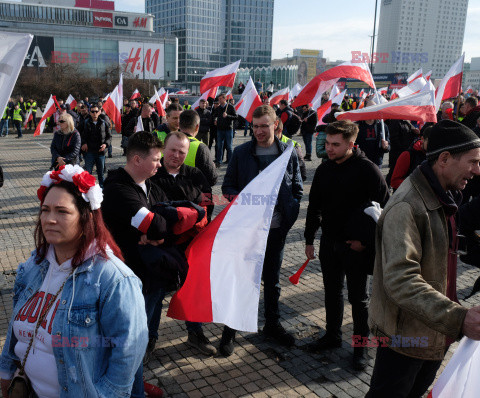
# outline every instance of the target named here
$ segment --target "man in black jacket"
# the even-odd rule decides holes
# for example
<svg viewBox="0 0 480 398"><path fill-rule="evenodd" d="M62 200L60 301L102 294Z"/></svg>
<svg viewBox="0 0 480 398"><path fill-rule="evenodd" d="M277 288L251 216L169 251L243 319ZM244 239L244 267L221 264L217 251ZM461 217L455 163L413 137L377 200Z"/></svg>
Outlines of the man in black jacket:
<svg viewBox="0 0 480 398"><path fill-rule="evenodd" d="M318 119L316 111L311 108L311 104L302 106L302 113L301 117L302 121L301 128L301 134L303 138L305 145L306 154L304 158L307 161L311 161L312 147L312 142L313 136Z"/></svg>
<svg viewBox="0 0 480 398"><path fill-rule="evenodd" d="M209 144L209 133L212 121L212 115L210 111L206 109L207 101L204 99L200 99L199 106L196 110L200 118L200 125L198 133L196 138L201 141L208 146Z"/></svg>
<svg viewBox="0 0 480 398"><path fill-rule="evenodd" d="M368 336L367 277L367 261L371 261L371 256L367 256L365 251L367 238L358 235L359 226L353 225L358 217L358 211L370 202L378 202L382 208L389 198L388 189L380 170L358 149L353 147L358 131L358 126L350 121L338 121L329 125L326 130L326 149L328 157L316 170L310 191L305 230L306 247L305 252L309 259L315 258L313 242L317 231L321 225L320 257L325 293L326 325L326 334L308 346L308 350L314 352L341 346L342 338L341 326L343 321L344 302L342 294L345 276L347 277L348 299L352 306L353 326L354 335ZM353 365L356 370L363 370L366 365L363 347L354 347Z"/></svg>
<svg viewBox="0 0 480 398"><path fill-rule="evenodd" d="M480 106L478 105L478 101L477 97L472 96L466 99L462 109L465 114L465 116L461 123L466 126L473 130L477 127L477 121L480 117Z"/></svg>
<svg viewBox="0 0 480 398"><path fill-rule="evenodd" d="M232 145L234 133L233 134L234 122L237 118L237 114L233 105L227 103L225 94L220 94L218 98L219 106L213 111L214 122L217 128L217 149L215 162L218 168L222 162L224 141L227 153L227 164L230 160L233 152Z"/></svg>
<svg viewBox="0 0 480 398"><path fill-rule="evenodd" d="M111 135L109 125L104 120L100 118L100 108L96 105L92 105L90 111L90 117L86 120L84 128L81 134L82 142L82 150L85 154L85 169L90 173L92 173L94 162L96 166L99 185L103 188L104 179L105 153L107 147L111 145Z"/></svg>
<svg viewBox="0 0 480 398"><path fill-rule="evenodd" d="M168 134L164 142L164 152L161 162L162 166L150 180L155 184L164 192L169 200L174 201L189 201L199 205L205 205L206 199L211 193L211 188L202 172L195 167L191 167L184 164L191 143L186 135L177 131ZM188 333L188 337L187 344L198 349L198 350L207 355L214 355L217 351L210 343L208 339L203 332L201 323L187 321L186 326ZM187 231L175 244L178 250L183 253L193 238L207 223L206 218L201 221L191 230ZM156 332L160 323L161 311L163 296L159 302L159 308L156 309L156 315L152 319L152 329L158 338L158 332ZM149 343L147 350L147 356L153 351L154 345ZM184 112L194 112L196 111L190 110Z"/></svg>
<svg viewBox="0 0 480 398"><path fill-rule="evenodd" d="M149 181L150 177L154 176L161 165L160 161L162 144L148 132L139 132L130 137L127 149L127 163L125 167L110 171L108 177L105 182L104 197L102 204L102 212L105 222L124 256L125 262L142 281L148 322L150 323L157 307L160 294L158 290L149 289L148 282L150 278L140 256L139 245L160 245L168 235L167 221L157 213L150 211L156 203L167 201L167 197L159 187ZM136 374L131 396L143 396L143 363ZM152 337L151 328L149 327L149 345ZM98 107L92 105L92 110Z"/></svg>
<svg viewBox="0 0 480 398"><path fill-rule="evenodd" d="M126 134L132 134L136 132L136 128L138 124L138 118L141 117L141 122L143 127L143 131L153 133L154 131L160 123L159 116L154 112L153 105L147 102L145 102L142 106L140 114L136 117L131 117L126 128Z"/></svg>

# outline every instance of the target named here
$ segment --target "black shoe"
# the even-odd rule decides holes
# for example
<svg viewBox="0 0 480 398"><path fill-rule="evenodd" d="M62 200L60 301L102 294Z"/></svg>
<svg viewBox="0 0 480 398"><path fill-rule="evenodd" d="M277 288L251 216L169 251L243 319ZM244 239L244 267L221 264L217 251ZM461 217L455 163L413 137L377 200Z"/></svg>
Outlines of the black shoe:
<svg viewBox="0 0 480 398"><path fill-rule="evenodd" d="M280 323L277 323L272 325L266 324L263 330L264 335L276 341L278 344L289 347L295 345L295 340L293 336L286 331Z"/></svg>
<svg viewBox="0 0 480 398"><path fill-rule="evenodd" d="M113 157L112 154L108 154L108 158L112 158Z"/></svg>
<svg viewBox="0 0 480 398"><path fill-rule="evenodd" d="M221 163L217 162L215 162L215 164L216 168L220 168L221 167Z"/></svg>
<svg viewBox="0 0 480 398"><path fill-rule="evenodd" d="M364 347L354 347L354 351L352 365L353 369L359 371L365 370L367 366L367 360Z"/></svg>
<svg viewBox="0 0 480 398"><path fill-rule="evenodd" d="M333 348L337 348L341 347L342 341L343 340L334 338L327 334L326 334L317 340L307 345L306 350L307 351L313 353L318 353L324 350Z"/></svg>
<svg viewBox="0 0 480 398"><path fill-rule="evenodd" d="M235 338L236 331L226 326L225 325L220 343L219 350L222 355L226 357L228 357L233 354L234 350L234 346Z"/></svg>
<svg viewBox="0 0 480 398"><path fill-rule="evenodd" d="M305 161L309 161L313 160L311 158L311 154L306 154L304 158Z"/></svg>
<svg viewBox="0 0 480 398"><path fill-rule="evenodd" d="M148 344L146 350L143 360L143 365L146 365L150 360L154 351L157 340L156 338L149 338Z"/></svg>
<svg viewBox="0 0 480 398"><path fill-rule="evenodd" d="M217 351L209 341L207 337L204 335L202 330L194 332L188 332L187 344L192 347L196 348L203 353L210 356L215 355Z"/></svg>

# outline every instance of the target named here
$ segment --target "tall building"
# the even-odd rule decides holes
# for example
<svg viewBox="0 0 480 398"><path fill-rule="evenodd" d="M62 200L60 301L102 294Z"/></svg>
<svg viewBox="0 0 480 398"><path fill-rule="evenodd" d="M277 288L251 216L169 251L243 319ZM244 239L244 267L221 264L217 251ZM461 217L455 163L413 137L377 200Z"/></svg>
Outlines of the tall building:
<svg viewBox="0 0 480 398"><path fill-rule="evenodd" d="M381 0L381 4L377 48L378 59L374 66L374 73L393 73L406 72L410 74L422 67L425 72L433 70L433 78L442 78L462 53L468 4L468 0Z"/></svg>
<svg viewBox="0 0 480 398"><path fill-rule="evenodd" d="M179 81L188 88L197 91L201 79L207 71L224 66L241 58L241 67L256 67L269 66L271 59L274 0L145 0L145 8L147 13L154 15L154 28L156 32L165 35L174 34L178 39L178 67Z"/></svg>

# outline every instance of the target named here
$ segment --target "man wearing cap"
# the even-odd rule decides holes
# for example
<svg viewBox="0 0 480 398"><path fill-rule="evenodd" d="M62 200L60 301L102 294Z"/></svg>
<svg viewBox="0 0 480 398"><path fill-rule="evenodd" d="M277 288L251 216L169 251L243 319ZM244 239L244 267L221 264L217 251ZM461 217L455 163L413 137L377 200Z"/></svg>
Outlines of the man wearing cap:
<svg viewBox="0 0 480 398"><path fill-rule="evenodd" d="M378 345L375 364L367 397L386 397L395 392L395 397L419 397L423 395L435 378L449 344L465 335L471 339L480 340L480 307L464 308L457 302L456 289L457 229L454 217L462 196L461 191L472 177L480 174L480 139L467 127L450 120L443 120L431 128L427 150L427 159L405 180L386 205L378 221L376 235L376 256L373 279L373 286L369 312L369 325Z"/></svg>

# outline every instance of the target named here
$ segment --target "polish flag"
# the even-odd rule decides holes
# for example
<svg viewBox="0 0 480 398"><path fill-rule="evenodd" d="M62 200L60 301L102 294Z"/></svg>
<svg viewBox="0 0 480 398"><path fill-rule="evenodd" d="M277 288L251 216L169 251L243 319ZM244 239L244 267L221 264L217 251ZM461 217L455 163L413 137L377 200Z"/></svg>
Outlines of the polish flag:
<svg viewBox="0 0 480 398"><path fill-rule="evenodd" d="M359 94L359 97L363 97L364 93L365 95L365 91L366 90L362 89Z"/></svg>
<svg viewBox="0 0 480 398"><path fill-rule="evenodd" d="M237 114L241 116L245 119L250 123L252 122L252 115L255 109L263 104L258 94L257 90L253 87L242 100L240 105L237 110Z"/></svg>
<svg viewBox="0 0 480 398"><path fill-rule="evenodd" d="M144 128L141 115L137 117L137 123L135 127L135 132L145 131L144 130Z"/></svg>
<svg viewBox="0 0 480 398"><path fill-rule="evenodd" d="M341 105L345 96L346 92L346 90L341 91L343 92L337 92L332 98L332 93L334 93L333 89L332 92L328 101L322 105L318 106L321 102L316 101L316 105L312 105L313 109L317 108L317 125L321 125L325 124L322 120L324 116L330 112L331 111L331 107L334 103L335 104ZM366 95L365 92L364 95Z"/></svg>
<svg viewBox="0 0 480 398"><path fill-rule="evenodd" d="M199 107L200 100L204 99L205 100L209 99L207 98L211 98L215 99L217 95L218 91L218 87L215 87L204 93L193 103L192 108L193 109L195 109ZM233 98L233 96L230 97ZM227 96L226 99L228 99Z"/></svg>
<svg viewBox="0 0 480 398"><path fill-rule="evenodd" d="M469 94L473 94L473 90L474 91L472 86L471 85L467 87L466 93Z"/></svg>
<svg viewBox="0 0 480 398"><path fill-rule="evenodd" d="M378 91L377 90L378 95L373 96L372 101L377 104L379 104L388 103L387 99Z"/></svg>
<svg viewBox="0 0 480 398"><path fill-rule="evenodd" d="M185 90L181 90L176 92L175 94L180 95L185 95L189 94L189 90L187 89Z"/></svg>
<svg viewBox="0 0 480 398"><path fill-rule="evenodd" d="M479 376L480 368L480 341L475 341L463 336L459 345L443 371L438 378L427 398L453 398L451 397L464 398L477 397L480 386Z"/></svg>
<svg viewBox="0 0 480 398"><path fill-rule="evenodd" d="M226 100L233 99L232 90L231 88L226 94Z"/></svg>
<svg viewBox="0 0 480 398"><path fill-rule="evenodd" d="M288 101L289 99L289 95L290 91L288 87L278 91L271 96L270 99L270 105L272 106L278 104L281 100L285 100Z"/></svg>
<svg viewBox="0 0 480 398"><path fill-rule="evenodd" d="M57 110L55 104L54 97L51 95L46 105L45 110L40 121L37 125L37 127L34 133L34 136L37 136L43 133L45 126L47 118L54 114Z"/></svg>
<svg viewBox="0 0 480 398"><path fill-rule="evenodd" d="M244 188L242 192L204 229L196 236L186 251L189 268L185 283L172 297L167 315L171 318L196 322L207 322L222 323L236 330L250 332L258 332L258 310L262 270L269 229L277 196L293 149L293 143L289 145L283 153Z"/></svg>
<svg viewBox="0 0 480 398"><path fill-rule="evenodd" d="M141 95L138 89L135 89L135 90L130 98L130 100L134 100L142 97L141 96Z"/></svg>
<svg viewBox="0 0 480 398"><path fill-rule="evenodd" d="M234 83L236 74L241 60L239 60L233 63L206 73L206 74L202 79L200 83L200 92L203 93L211 88L220 86L233 88Z"/></svg>
<svg viewBox="0 0 480 398"><path fill-rule="evenodd" d="M33 120L33 118L32 109L30 109L26 116L25 121L23 126L25 130L26 129L29 122Z"/></svg>
<svg viewBox="0 0 480 398"><path fill-rule="evenodd" d="M456 97L460 92L463 75L463 67L465 54L463 54L455 63L450 69L442 80L440 84L437 89L436 93L435 106L438 112L440 107L442 100L445 100Z"/></svg>
<svg viewBox="0 0 480 398"><path fill-rule="evenodd" d="M408 85L414 81L414 80L419 78L423 76L423 72L421 67L420 69L415 72L407 78L407 85Z"/></svg>
<svg viewBox="0 0 480 398"><path fill-rule="evenodd" d="M403 87L399 90L397 92L398 97L403 98L411 95L416 94L422 90L427 84L427 82L423 77L419 77L411 81L408 85Z"/></svg>
<svg viewBox="0 0 480 398"><path fill-rule="evenodd" d="M352 78L366 82L369 86L375 89L375 84L369 68L366 63L354 63L348 61L330 69L314 77L303 89L298 95L296 99L292 104L293 108L311 103L322 81L327 81L342 78Z"/></svg>
<svg viewBox="0 0 480 398"><path fill-rule="evenodd" d="M161 102L164 109L166 108L166 103L168 99L168 93L163 87L158 90L158 94Z"/></svg>
<svg viewBox="0 0 480 398"><path fill-rule="evenodd" d="M403 98L362 109L340 113L336 114L337 120L349 120L354 121L384 119L415 120L426 122L437 122L435 106L435 98L434 91L426 88L419 93Z"/></svg>
<svg viewBox="0 0 480 398"><path fill-rule="evenodd" d="M236 103L234 107L235 107L235 109L237 112L238 115L238 111L244 102L244 99L240 99L238 103Z"/></svg>
<svg viewBox="0 0 480 398"><path fill-rule="evenodd" d="M114 122L117 133L121 133L121 118L123 106L123 74L120 74L120 78L119 83L115 88L110 94L103 106L105 112L110 119Z"/></svg>
<svg viewBox="0 0 480 398"><path fill-rule="evenodd" d="M70 109L74 110L77 105L77 102L74 97L70 94L69 95L66 101L66 104L70 104Z"/></svg>
<svg viewBox="0 0 480 398"><path fill-rule="evenodd" d="M158 91L157 91L155 86L154 85L154 90L155 94L150 98L149 103L156 106L157 111L158 115L162 117L167 115L161 101Z"/></svg>
<svg viewBox="0 0 480 398"><path fill-rule="evenodd" d="M301 86L298 82L292 89L290 92L289 99L291 101L297 96L298 96L301 91L303 90L304 86Z"/></svg>
<svg viewBox="0 0 480 398"><path fill-rule="evenodd" d="M426 81L429 81L431 77L432 74L432 70L430 70L430 71L426 73L424 77Z"/></svg>
<svg viewBox="0 0 480 398"><path fill-rule="evenodd" d="M394 89L392 92L390 99L391 100L395 100L393 99L399 98L398 93L398 89Z"/></svg>
<svg viewBox="0 0 480 398"><path fill-rule="evenodd" d="M382 94L386 95L388 92L388 87L383 87L385 88L382 88L378 90L377 90L380 95L384 95Z"/></svg>

